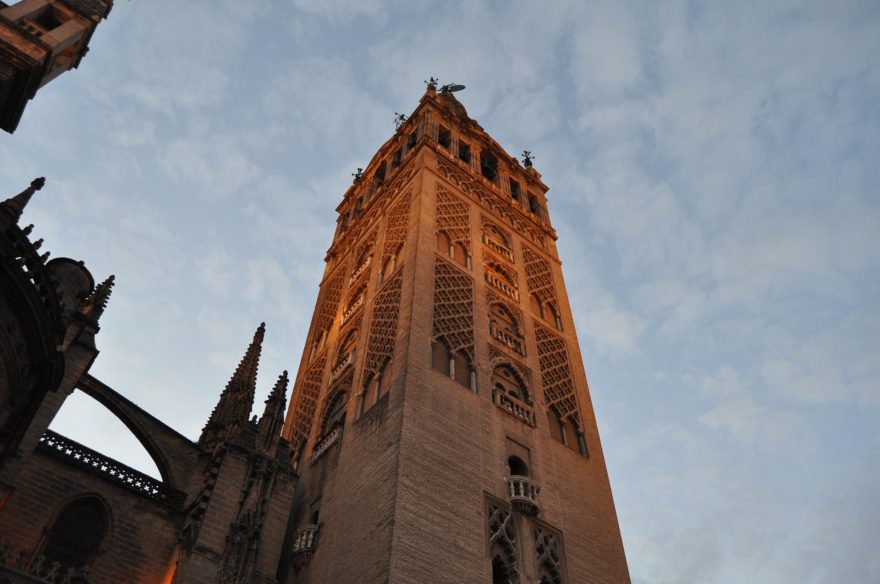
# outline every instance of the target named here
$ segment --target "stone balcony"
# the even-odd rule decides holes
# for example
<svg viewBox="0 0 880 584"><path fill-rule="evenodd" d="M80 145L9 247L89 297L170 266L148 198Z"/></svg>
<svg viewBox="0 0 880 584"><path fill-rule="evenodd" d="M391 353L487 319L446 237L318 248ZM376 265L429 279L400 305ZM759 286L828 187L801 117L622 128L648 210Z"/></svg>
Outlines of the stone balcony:
<svg viewBox="0 0 880 584"><path fill-rule="evenodd" d="M509 414L532 427L536 427L536 420L534 411L532 407L526 403L509 395L501 390L495 389L493 392L493 402L498 407Z"/></svg>
<svg viewBox="0 0 880 584"><path fill-rule="evenodd" d="M319 524L308 524L298 530L293 537L292 552L294 567L298 570L306 567L309 563L314 553L316 545L319 528Z"/></svg>
<svg viewBox="0 0 880 584"><path fill-rule="evenodd" d="M354 350L347 353L339 359L339 361L335 364L331 373L331 381L335 381L337 379L351 367L354 361Z"/></svg>
<svg viewBox="0 0 880 584"><path fill-rule="evenodd" d="M363 306L365 299L365 294L362 294L357 300L350 305L344 313L342 317L342 323L345 323L352 315L356 313L359 308Z"/></svg>
<svg viewBox="0 0 880 584"><path fill-rule="evenodd" d="M514 261L513 252L506 246L495 238L483 233L482 240L486 246L506 259L512 262Z"/></svg>
<svg viewBox="0 0 880 584"><path fill-rule="evenodd" d="M353 283L368 269L372 262L372 256L369 256L357 267L349 278L349 284Z"/></svg>
<svg viewBox="0 0 880 584"><path fill-rule="evenodd" d="M505 478L508 484L509 499L514 508L527 515L536 515L540 512L537 503L537 496L540 491L540 486L531 477L517 475L513 475Z"/></svg>
<svg viewBox="0 0 880 584"><path fill-rule="evenodd" d="M490 332L492 337L515 352L521 355L525 355L523 343L523 338L516 336L505 330L494 326Z"/></svg>
<svg viewBox="0 0 880 584"><path fill-rule="evenodd" d="M313 464L336 443L338 442L342 434L342 426L337 425L328 433L317 441L313 450L311 462Z"/></svg>
<svg viewBox="0 0 880 584"><path fill-rule="evenodd" d="M488 271L485 274L485 279L492 287L518 302L519 300L519 295L518 290L506 283L499 277Z"/></svg>

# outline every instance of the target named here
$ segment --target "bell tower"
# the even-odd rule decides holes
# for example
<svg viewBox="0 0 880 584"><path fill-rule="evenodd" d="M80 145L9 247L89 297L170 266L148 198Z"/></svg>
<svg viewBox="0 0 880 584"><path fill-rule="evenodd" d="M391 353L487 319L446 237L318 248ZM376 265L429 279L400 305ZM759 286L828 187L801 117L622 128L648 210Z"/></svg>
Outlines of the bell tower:
<svg viewBox="0 0 880 584"><path fill-rule="evenodd" d="M397 132L358 173L337 209L339 215L284 430L299 474L280 582L295 583L542 583L629 582L628 570L587 383L546 203L547 189L527 152L522 164L504 151L469 115L453 93L462 86L438 87L433 78L412 116L398 116Z"/></svg>
<svg viewBox="0 0 880 584"><path fill-rule="evenodd" d="M108 16L114 0L23 0L10 4L0 0L0 128L10 133L14 132L29 100L35 96L37 90L66 71L77 67L88 49L88 43L99 22Z"/></svg>

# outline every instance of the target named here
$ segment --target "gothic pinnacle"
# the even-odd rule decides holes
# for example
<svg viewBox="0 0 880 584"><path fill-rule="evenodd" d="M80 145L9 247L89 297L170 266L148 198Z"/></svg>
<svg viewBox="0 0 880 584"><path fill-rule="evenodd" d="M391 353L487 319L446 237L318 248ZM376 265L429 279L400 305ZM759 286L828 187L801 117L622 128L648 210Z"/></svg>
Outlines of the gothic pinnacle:
<svg viewBox="0 0 880 584"><path fill-rule="evenodd" d="M34 193L42 188L45 183L45 177L40 177L33 180L28 188L17 195L6 200L0 203L0 207L4 209L11 215L13 222L17 222Z"/></svg>
<svg viewBox="0 0 880 584"><path fill-rule="evenodd" d="M199 442L212 448L237 434L238 430L248 422L253 403L256 386L256 380L262 344L265 333L265 323L261 323L254 334L253 339L221 395L219 400L204 428Z"/></svg>
<svg viewBox="0 0 880 584"><path fill-rule="evenodd" d="M266 453L272 453L280 435L283 424L286 405L286 395L288 383L288 373L285 369L280 376L265 402L264 411L258 423L258 443Z"/></svg>
<svg viewBox="0 0 880 584"><path fill-rule="evenodd" d="M115 281L115 275L110 275L107 279L96 286L83 302L81 312L91 316L96 319L100 318L107 306Z"/></svg>

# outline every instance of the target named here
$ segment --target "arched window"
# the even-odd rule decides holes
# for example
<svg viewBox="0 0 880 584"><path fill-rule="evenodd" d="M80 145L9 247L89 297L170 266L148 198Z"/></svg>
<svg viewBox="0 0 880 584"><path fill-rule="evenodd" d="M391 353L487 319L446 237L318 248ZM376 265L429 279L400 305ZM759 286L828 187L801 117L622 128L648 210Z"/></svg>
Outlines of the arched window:
<svg viewBox="0 0 880 584"><path fill-rule="evenodd" d="M554 303L548 302L546 305L547 309L544 313L545 317L552 321L554 325L558 330L562 331L562 322Z"/></svg>
<svg viewBox="0 0 880 584"><path fill-rule="evenodd" d="M327 434L337 427L344 426L346 409L348 398L347 392L343 391L336 391L328 400L326 405L322 422L320 435L323 436Z"/></svg>
<svg viewBox="0 0 880 584"><path fill-rule="evenodd" d="M530 194L528 200L529 208L530 212L540 217L540 211L541 207L540 203L538 199L535 195Z"/></svg>
<svg viewBox="0 0 880 584"><path fill-rule="evenodd" d="M529 472L526 463L516 456L511 456L508 460L508 466L511 476L529 476Z"/></svg>
<svg viewBox="0 0 880 584"><path fill-rule="evenodd" d="M532 312L539 316L539 317L544 318L544 309L543 304L536 294L530 294L530 305Z"/></svg>
<svg viewBox="0 0 880 584"><path fill-rule="evenodd" d="M464 267L470 269L471 262L470 261L470 257L467 248L461 243L457 243L452 246L451 255L455 262Z"/></svg>
<svg viewBox="0 0 880 584"><path fill-rule="evenodd" d="M462 386L468 389L474 390L473 382L474 382L470 360L466 354L462 351L458 351L454 356L453 365L453 378Z"/></svg>
<svg viewBox="0 0 880 584"><path fill-rule="evenodd" d="M61 573L84 566L90 565L98 553L109 528L109 515L104 504L96 496L87 496L73 500L60 512L48 533L42 553L49 563L58 562L62 568Z"/></svg>
<svg viewBox="0 0 880 584"><path fill-rule="evenodd" d="M452 255L452 245L450 239L447 234L443 231L437 231L437 249L440 254L448 257Z"/></svg>
<svg viewBox="0 0 880 584"><path fill-rule="evenodd" d="M528 388L525 383L520 374L508 364L500 364L494 368L492 377L494 389L501 392L522 402L531 403L531 400Z"/></svg>
<svg viewBox="0 0 880 584"><path fill-rule="evenodd" d="M444 339L436 339L432 344L432 368L448 377L451 373L451 353Z"/></svg>

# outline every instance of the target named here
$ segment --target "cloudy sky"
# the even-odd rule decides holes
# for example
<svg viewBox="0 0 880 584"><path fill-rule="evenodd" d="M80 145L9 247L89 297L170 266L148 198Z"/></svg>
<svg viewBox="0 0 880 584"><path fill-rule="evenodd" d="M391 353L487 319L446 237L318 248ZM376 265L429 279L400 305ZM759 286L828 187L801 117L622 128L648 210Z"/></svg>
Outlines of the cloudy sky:
<svg viewBox="0 0 880 584"><path fill-rule="evenodd" d="M430 75L468 85L459 96L473 117L513 154L530 148L550 190L550 207L589 377L631 571L635 584L880 582L876 540L880 525L880 264L880 5L876 2L684 2L450 2L309 0L182 2L119 2L99 29L80 68L49 84L30 105L15 136L0 135L0 191L11 196L37 175L49 179L24 216L54 254L84 260L98 280L116 273L117 286L103 322L94 374L188 436L196 437L259 321L268 322L258 399L262 401L282 368L296 371L335 219L333 211L356 169L393 133L393 113L413 110ZM88 398L67 404L52 427L125 461L144 465L114 426L86 422Z"/></svg>

